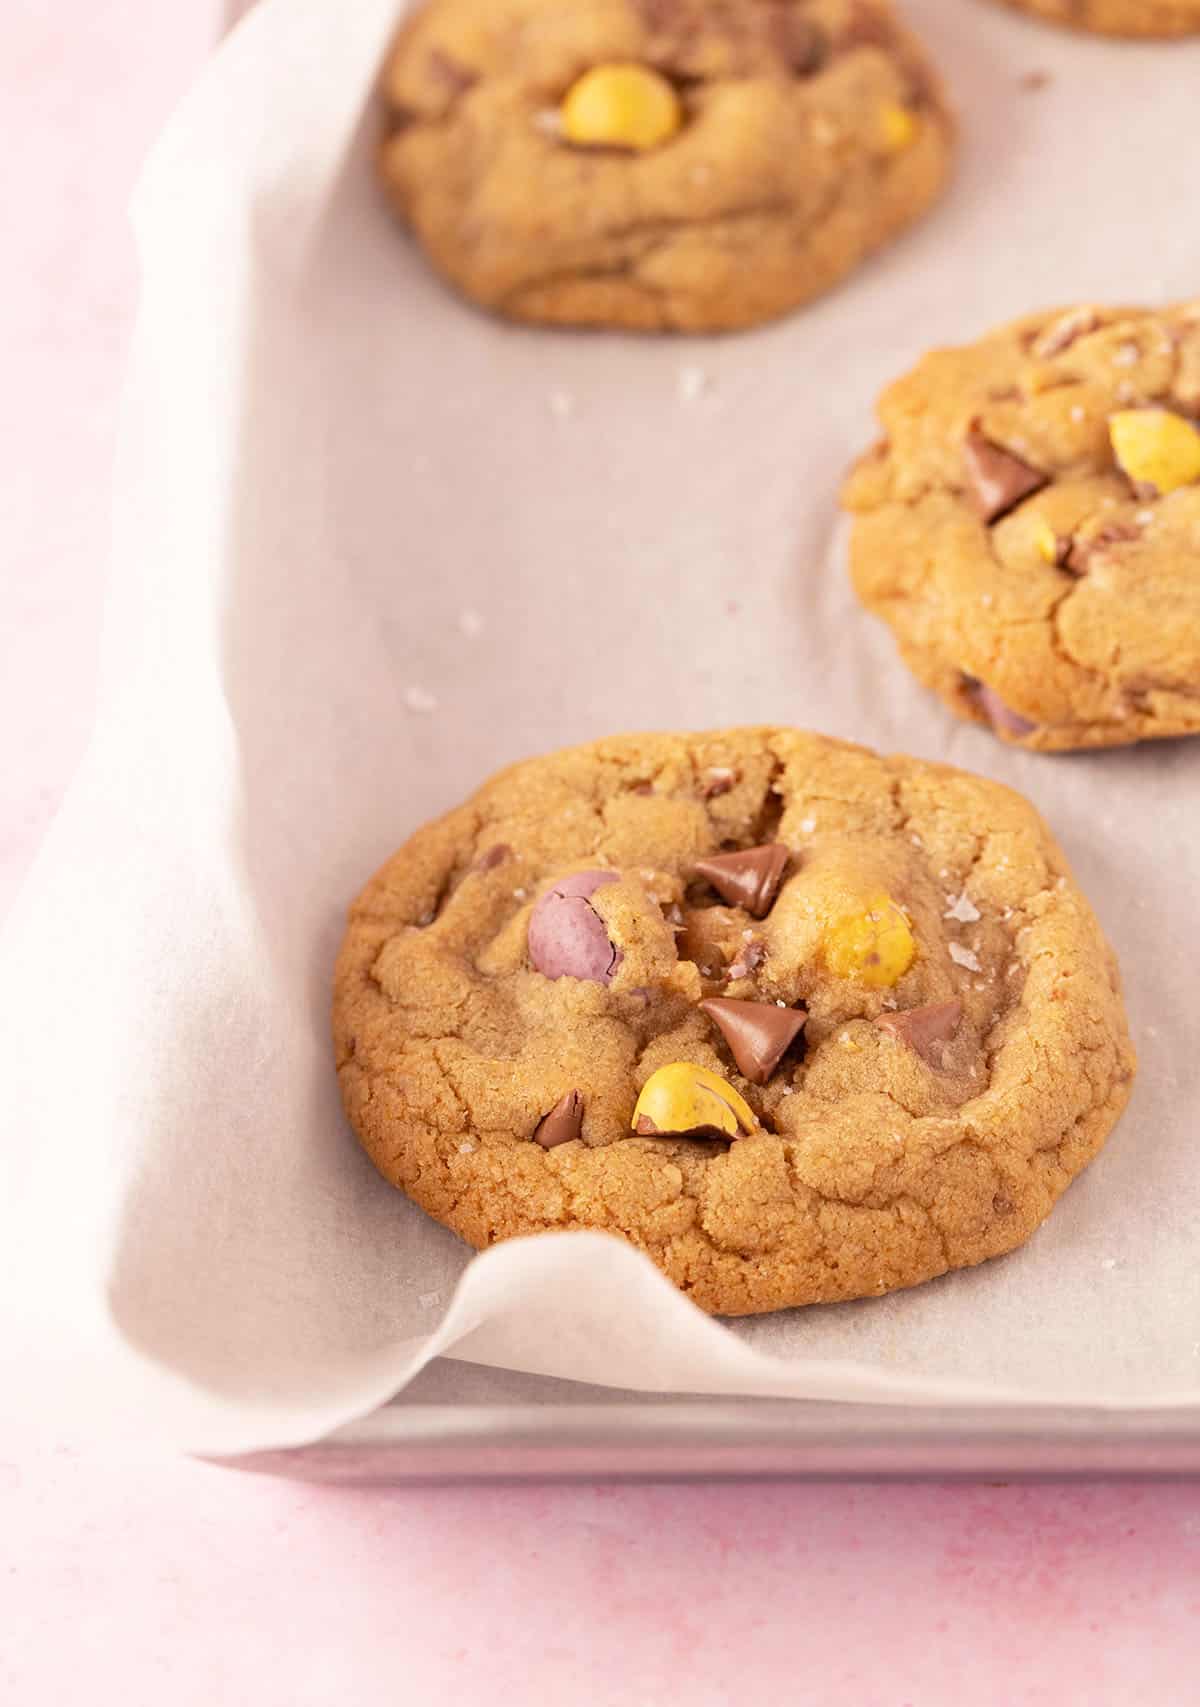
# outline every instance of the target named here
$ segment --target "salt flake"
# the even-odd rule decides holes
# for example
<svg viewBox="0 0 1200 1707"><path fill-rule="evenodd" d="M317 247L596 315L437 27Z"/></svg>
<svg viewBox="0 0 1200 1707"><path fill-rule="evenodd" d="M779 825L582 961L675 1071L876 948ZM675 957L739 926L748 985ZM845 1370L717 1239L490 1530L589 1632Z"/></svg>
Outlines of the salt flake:
<svg viewBox="0 0 1200 1707"><path fill-rule="evenodd" d="M969 970L977 972L982 971L982 967L975 954L970 950L957 943L949 943L948 948L951 959L957 964Z"/></svg>
<svg viewBox="0 0 1200 1707"><path fill-rule="evenodd" d="M981 915L964 891L960 896L952 900L943 916L948 919L966 923L974 922L980 919Z"/></svg>

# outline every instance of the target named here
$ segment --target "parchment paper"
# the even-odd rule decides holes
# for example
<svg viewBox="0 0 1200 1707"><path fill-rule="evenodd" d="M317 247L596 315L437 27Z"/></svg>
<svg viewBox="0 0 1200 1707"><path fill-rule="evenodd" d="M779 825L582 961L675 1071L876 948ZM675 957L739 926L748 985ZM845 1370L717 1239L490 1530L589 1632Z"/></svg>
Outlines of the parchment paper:
<svg viewBox="0 0 1200 1707"><path fill-rule="evenodd" d="M6 937L0 1006L14 1368L7 1391L98 1428L155 1429L191 1448L226 1452L307 1439L382 1402L434 1352L625 1388L971 1402L1013 1398L1125 1405L1200 1404L1197 926L1200 921L1200 741L1075 759L1023 756L954 721L916 687L848 591L834 517L838 476L869 437L873 394L930 344L962 340L1028 308L1083 299L1167 300L1200 292L1194 138L1200 43L1139 47L1062 35L973 0L913 0L908 9L954 86L963 117L962 165L950 199L919 230L818 306L755 334L692 342L509 330L447 295L384 213L371 182L372 84L396 15L394 0L266 0L219 53L150 161L134 210L146 281L116 475L115 571L97 737ZM511 758L617 730L760 721L786 721L975 768L1024 790L1052 820L1120 953L1143 1067L1132 1107L1102 1156L1023 1252L890 1299L721 1325L704 1320L633 1251L597 1235L560 1235L495 1249L480 1261L375 1176L341 1119L328 1044L328 981L346 901L403 836Z"/></svg>

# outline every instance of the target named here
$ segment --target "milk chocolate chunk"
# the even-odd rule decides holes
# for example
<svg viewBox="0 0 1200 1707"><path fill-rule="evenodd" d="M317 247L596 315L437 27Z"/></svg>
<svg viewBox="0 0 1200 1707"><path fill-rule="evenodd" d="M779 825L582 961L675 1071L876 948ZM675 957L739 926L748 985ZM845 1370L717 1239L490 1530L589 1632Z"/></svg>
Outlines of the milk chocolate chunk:
<svg viewBox="0 0 1200 1707"><path fill-rule="evenodd" d="M989 524L1002 518L1024 500L1047 485L1050 477L985 437L974 422L964 439L963 454L968 481L976 506L983 520Z"/></svg>
<svg viewBox="0 0 1200 1707"><path fill-rule="evenodd" d="M725 998L710 998L699 1003L700 1008L709 1015L723 1035L738 1068L751 1083L762 1085L766 1083L788 1049L803 1029L807 1018L806 1011L790 1008L781 1008L775 1004Z"/></svg>
<svg viewBox="0 0 1200 1707"><path fill-rule="evenodd" d="M745 908L754 918L763 918L769 910L777 894L789 857L789 849L779 842L748 849L714 856L695 862L694 874L708 881L729 904Z"/></svg>
<svg viewBox="0 0 1200 1707"><path fill-rule="evenodd" d="M923 1059L933 1066L940 1065L941 1046L952 1039L962 1018L962 1003L957 999L900 1011L883 1013L876 1018L876 1025L913 1049Z"/></svg>
<svg viewBox="0 0 1200 1707"><path fill-rule="evenodd" d="M584 1105L582 1095L578 1089L573 1089L564 1095L540 1121L533 1134L534 1140L547 1149L580 1138Z"/></svg>

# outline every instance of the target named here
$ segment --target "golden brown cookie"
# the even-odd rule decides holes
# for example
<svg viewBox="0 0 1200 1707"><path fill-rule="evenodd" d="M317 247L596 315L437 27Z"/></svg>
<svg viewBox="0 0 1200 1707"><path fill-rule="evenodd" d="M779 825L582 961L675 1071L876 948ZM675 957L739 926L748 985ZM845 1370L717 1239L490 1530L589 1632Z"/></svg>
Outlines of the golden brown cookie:
<svg viewBox="0 0 1200 1707"><path fill-rule="evenodd" d="M1015 8L1053 22L1097 33L1126 37L1177 37L1200 31L1200 0L1007 0Z"/></svg>
<svg viewBox="0 0 1200 1707"><path fill-rule="evenodd" d="M513 320L693 332L746 326L784 313L824 291L921 214L938 195L947 173L953 137L940 86L919 46L896 22L885 0L433 0L404 27L386 72L388 131L380 166L388 195L444 276L477 302Z"/></svg>
<svg viewBox="0 0 1200 1707"><path fill-rule="evenodd" d="M476 1247L543 1230L600 1228L628 1238L704 1309L731 1315L888 1292L1014 1249L1097 1151L1125 1104L1135 1066L1113 957L1058 848L1033 808L1009 790L970 775L781 728L616 738L517 765L487 782L469 802L414 834L354 903L335 975L334 1026L339 1077L347 1114L380 1172Z"/></svg>
<svg viewBox="0 0 1200 1707"><path fill-rule="evenodd" d="M1000 738L1042 751L1109 746L1200 730L1200 301L1161 311L1080 307L1029 316L968 347L933 352L885 392L877 408L885 436L860 462L845 486L844 503L855 514L850 549L854 585L865 605L891 625L909 668L962 716L990 723Z"/></svg>

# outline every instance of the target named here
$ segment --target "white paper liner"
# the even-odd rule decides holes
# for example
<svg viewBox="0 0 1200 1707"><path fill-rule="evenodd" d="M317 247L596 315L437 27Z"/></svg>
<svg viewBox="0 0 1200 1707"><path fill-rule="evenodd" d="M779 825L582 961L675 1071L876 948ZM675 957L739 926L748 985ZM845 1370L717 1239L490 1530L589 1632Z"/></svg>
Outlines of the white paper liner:
<svg viewBox="0 0 1200 1707"><path fill-rule="evenodd" d="M773 328L722 340L663 340L511 330L448 295L385 214L370 175L373 80L397 14L392 0L266 0L219 53L151 159L135 209L145 280L116 478L116 562L97 737L6 934L0 998L0 1083L5 1086L9 1297L18 1307L10 1391L95 1430L157 1431L191 1448L226 1453L308 1439L381 1403L433 1354L638 1389L957 1403L1009 1400L1150 1406L1200 1404L1197 923L1200 918L1200 742L1076 758L1029 757L953 720L910 682L884 633L854 606L836 544L835 495L844 466L870 438L872 396L929 345L968 339L1025 309L1080 300L1168 301L1200 290L1194 136L1200 43L1137 47L1060 34L970 0L915 0L908 9L950 80L963 116L962 166L950 198L920 229L823 302ZM516 1242L478 1258L379 1180L350 1137L338 1105L327 1032L328 983L346 901L404 835L514 757L624 729L714 726L784 721L957 763L1016 785L1046 811L1121 955L1143 1069L1131 1108L1103 1155L1022 1253L902 1295L724 1326L704 1319L632 1249L590 1233Z"/></svg>

